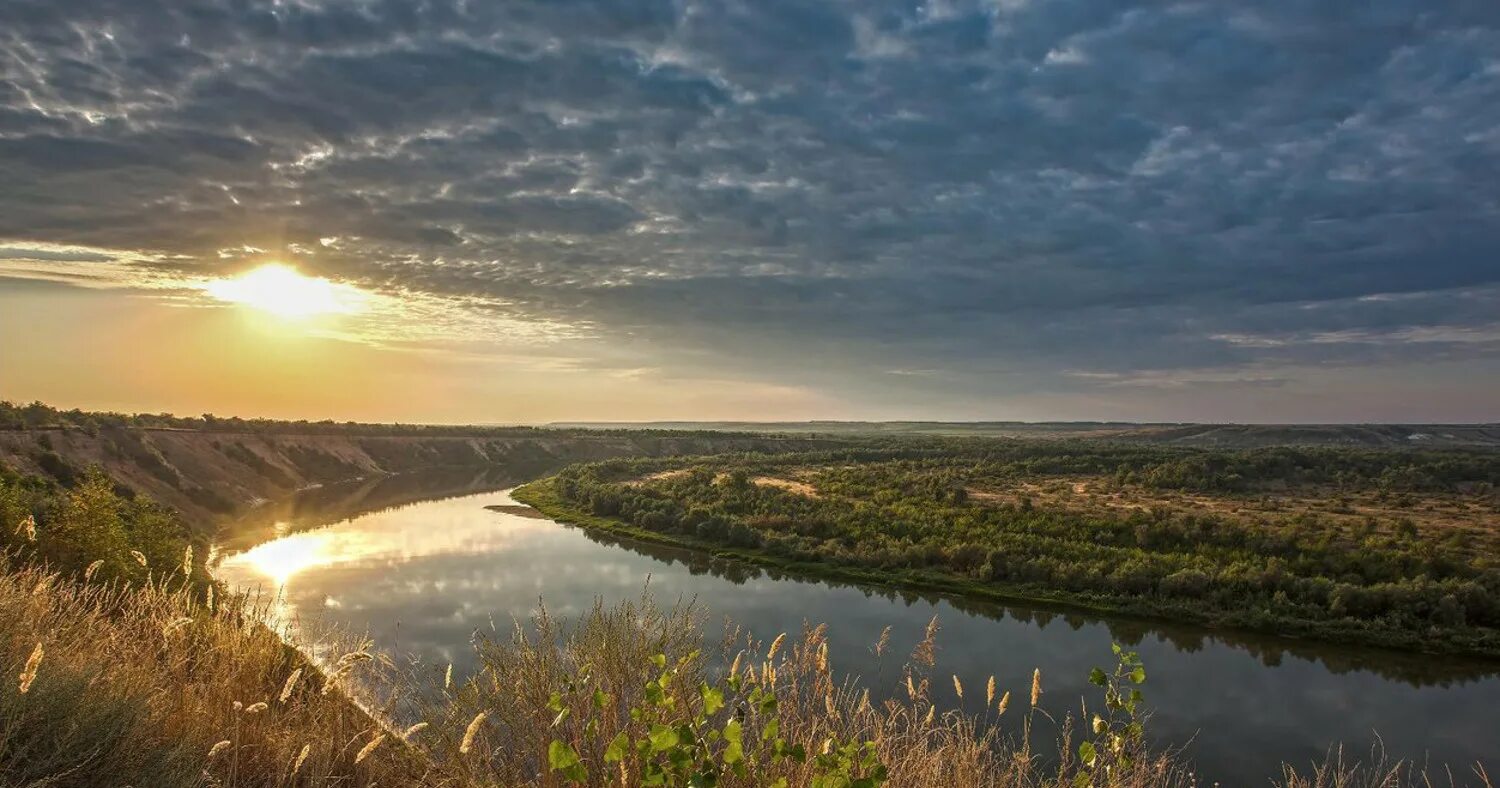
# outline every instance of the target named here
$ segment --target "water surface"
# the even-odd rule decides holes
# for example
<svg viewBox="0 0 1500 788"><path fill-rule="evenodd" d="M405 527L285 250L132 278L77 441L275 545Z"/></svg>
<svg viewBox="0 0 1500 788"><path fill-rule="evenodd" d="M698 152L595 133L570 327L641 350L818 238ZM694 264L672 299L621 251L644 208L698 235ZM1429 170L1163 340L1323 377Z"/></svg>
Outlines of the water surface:
<svg viewBox="0 0 1500 788"><path fill-rule="evenodd" d="M1494 750L1500 725L1500 665L1488 663L1313 644L1045 610L882 591L788 576L678 550L596 535L534 516L488 510L487 505L514 505L507 492L486 492L412 503L413 483L376 480L354 489L313 491L305 496L318 503L270 507L227 545L218 575L233 585L276 592L276 613L287 620L320 621L368 633L380 647L436 665L454 664L457 675L472 668L471 640L476 630L502 629L544 605L557 617L585 613L595 602L638 598L647 586L658 601L694 600L706 614L711 643L729 619L762 638L799 631L805 622L827 623L835 670L861 677L877 696L895 691L901 665L935 614L940 623L937 699L957 705L948 674L957 673L974 701L991 674L1023 704L1034 667L1043 668L1044 705L1058 717L1098 697L1085 679L1090 667L1109 667L1111 641L1129 644L1140 652L1151 675L1146 687L1154 739L1183 746L1201 774L1200 784L1266 784L1284 760L1305 766L1341 743L1354 755L1364 757L1379 736L1392 756L1451 763L1462 784L1476 760L1500 773ZM507 482L506 475L455 477L430 488L438 495ZM888 655L876 660L871 648L887 625L892 628ZM395 484L398 494L380 495L381 484ZM240 552L231 551L258 539L270 539ZM339 509L364 513L339 520Z"/></svg>

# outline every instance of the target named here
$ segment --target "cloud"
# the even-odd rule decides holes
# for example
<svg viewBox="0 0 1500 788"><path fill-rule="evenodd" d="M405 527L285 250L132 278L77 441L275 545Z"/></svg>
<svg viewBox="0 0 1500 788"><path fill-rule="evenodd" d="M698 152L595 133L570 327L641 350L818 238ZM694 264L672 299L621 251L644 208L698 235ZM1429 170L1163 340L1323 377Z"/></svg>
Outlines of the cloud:
<svg viewBox="0 0 1500 788"><path fill-rule="evenodd" d="M666 2L468 3L329 0L300 2L13 0L0 8L0 240L104 249L209 275L242 258L218 252L248 245L368 289L449 304L473 318L587 327L591 341L612 342L634 369L747 377L874 398L894 383L948 402L980 403L995 391L1082 393L1126 380L1202 381L1260 389L1313 368L1390 369L1437 359L1499 365L1492 331L1500 284L1500 8L1464 2L1166 4L1081 0L1049 2Z"/></svg>

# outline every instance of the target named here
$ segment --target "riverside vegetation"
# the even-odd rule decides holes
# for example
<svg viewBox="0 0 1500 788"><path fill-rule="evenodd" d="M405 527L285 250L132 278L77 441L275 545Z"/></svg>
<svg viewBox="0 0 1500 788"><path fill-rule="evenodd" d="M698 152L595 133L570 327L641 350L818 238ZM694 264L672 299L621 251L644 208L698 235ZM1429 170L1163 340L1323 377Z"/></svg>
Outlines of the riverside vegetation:
<svg viewBox="0 0 1500 788"><path fill-rule="evenodd" d="M982 596L1031 599L1277 633L1424 650L1500 656L1500 453L1287 448L1229 451L1100 444L952 440L838 451L657 460L630 459L571 466L556 476L521 489L515 497L565 520L815 574Z"/></svg>
<svg viewBox="0 0 1500 788"><path fill-rule="evenodd" d="M1116 649L1117 667L1090 676L1101 692L1074 713L1044 699L1042 669L1027 687L964 687L936 662L937 621L898 674L901 688L894 699L876 702L858 685L835 683L823 626L764 643L732 632L719 644L705 644L695 610L658 608L647 598L562 623L546 615L476 640L480 667L472 677L454 677L441 666L402 666L357 640L323 640L298 651L268 627L252 600L224 594L206 575L201 553L174 515L91 470L67 486L0 470L0 671L0 786L296 786L705 785L744 786L1163 786L1196 784L1184 763L1147 747L1142 689L1149 686L1145 669L1132 653ZM1424 776L1405 765L1345 766L1337 763L1303 776L1288 770L1287 786L1419 785ZM981 693L988 709L981 718L943 711L943 693ZM1005 714L1024 716L1023 735L1003 741L991 722ZM1489 786L1481 768L1471 778Z"/></svg>

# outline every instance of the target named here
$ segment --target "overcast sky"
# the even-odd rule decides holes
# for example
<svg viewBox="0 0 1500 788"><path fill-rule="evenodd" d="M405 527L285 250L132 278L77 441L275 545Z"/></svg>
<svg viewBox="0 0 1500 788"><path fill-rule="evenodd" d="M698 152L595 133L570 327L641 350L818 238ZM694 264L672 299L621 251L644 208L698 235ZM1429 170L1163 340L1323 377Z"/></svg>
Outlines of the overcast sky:
<svg viewBox="0 0 1500 788"><path fill-rule="evenodd" d="M96 407L444 421L671 418L931 418L1291 421L1500 421L1500 4L1491 0L1288 0L1185 3L1072 0L785 1L333 2L5 0L0 6L0 325L0 397ZM371 294L369 310L303 327L251 325L204 295L201 284L273 259Z"/></svg>

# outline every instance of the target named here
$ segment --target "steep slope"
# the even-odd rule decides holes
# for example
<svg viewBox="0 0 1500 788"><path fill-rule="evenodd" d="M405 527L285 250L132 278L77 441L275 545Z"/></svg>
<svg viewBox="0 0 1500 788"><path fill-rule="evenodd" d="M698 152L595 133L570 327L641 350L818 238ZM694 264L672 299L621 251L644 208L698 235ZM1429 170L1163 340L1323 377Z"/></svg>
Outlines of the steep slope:
<svg viewBox="0 0 1500 788"><path fill-rule="evenodd" d="M284 496L298 489L336 481L446 467L526 466L544 469L572 462L635 455L659 456L736 451L766 451L834 445L831 440L727 434L614 433L558 430L476 431L475 435L427 435L311 434L136 428L84 430L80 428L0 430L0 463L18 472L48 476L67 483L92 465L100 467L125 488L148 495L180 511L196 528L205 529L257 502Z"/></svg>

